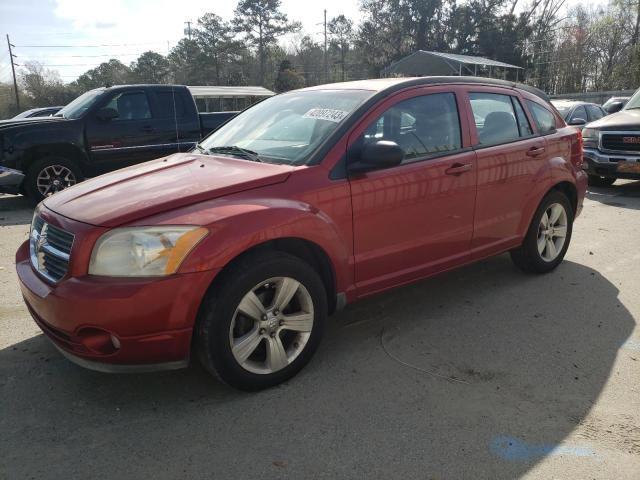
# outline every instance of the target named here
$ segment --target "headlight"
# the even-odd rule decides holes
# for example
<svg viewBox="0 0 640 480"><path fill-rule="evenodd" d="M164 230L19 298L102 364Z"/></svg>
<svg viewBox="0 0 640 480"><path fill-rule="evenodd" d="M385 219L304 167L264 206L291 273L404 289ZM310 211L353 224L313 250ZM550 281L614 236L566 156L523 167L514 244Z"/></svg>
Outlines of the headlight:
<svg viewBox="0 0 640 480"><path fill-rule="evenodd" d="M136 227L115 229L106 233L99 238L92 252L89 268L89 274L104 276L130 276L135 277L158 276L165 276L175 273L185 258L192 250L208 233L207 229L193 226L158 226L156 227Z"/></svg>
<svg viewBox="0 0 640 480"><path fill-rule="evenodd" d="M584 147L593 148L597 148L599 139L599 132L597 129L587 128L583 128L582 132Z"/></svg>

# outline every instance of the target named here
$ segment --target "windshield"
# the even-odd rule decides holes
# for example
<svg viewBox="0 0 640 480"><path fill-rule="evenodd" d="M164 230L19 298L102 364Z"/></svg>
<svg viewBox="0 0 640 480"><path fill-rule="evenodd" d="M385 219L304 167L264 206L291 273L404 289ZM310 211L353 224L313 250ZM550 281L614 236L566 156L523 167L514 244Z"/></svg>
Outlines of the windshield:
<svg viewBox="0 0 640 480"><path fill-rule="evenodd" d="M625 110L636 109L640 108L640 89L633 94L633 95L627 103L625 107L624 108Z"/></svg>
<svg viewBox="0 0 640 480"><path fill-rule="evenodd" d="M76 119L82 116L95 102L104 91L104 88L91 90L85 93L74 100L61 109L56 115L71 119Z"/></svg>
<svg viewBox="0 0 640 480"><path fill-rule="evenodd" d="M352 111L375 92L362 90L311 90L293 92L272 97L247 110L231 120L204 140L199 147L205 150L227 147L237 147L255 152L261 161L299 165L305 164L316 147L322 143ZM234 154L230 151L224 154Z"/></svg>

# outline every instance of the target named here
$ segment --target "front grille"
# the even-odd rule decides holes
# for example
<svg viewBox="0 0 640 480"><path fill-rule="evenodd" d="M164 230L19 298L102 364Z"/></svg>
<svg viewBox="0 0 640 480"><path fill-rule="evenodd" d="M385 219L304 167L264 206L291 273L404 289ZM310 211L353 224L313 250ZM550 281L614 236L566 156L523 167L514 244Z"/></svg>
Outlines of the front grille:
<svg viewBox="0 0 640 480"><path fill-rule="evenodd" d="M33 219L30 237L30 252L32 267L48 280L58 282L67 274L70 256L74 238L74 235L46 222L41 217L37 216Z"/></svg>
<svg viewBox="0 0 640 480"><path fill-rule="evenodd" d="M604 150L608 150L634 152L640 152L640 133L617 133L613 134L602 133L601 145Z"/></svg>

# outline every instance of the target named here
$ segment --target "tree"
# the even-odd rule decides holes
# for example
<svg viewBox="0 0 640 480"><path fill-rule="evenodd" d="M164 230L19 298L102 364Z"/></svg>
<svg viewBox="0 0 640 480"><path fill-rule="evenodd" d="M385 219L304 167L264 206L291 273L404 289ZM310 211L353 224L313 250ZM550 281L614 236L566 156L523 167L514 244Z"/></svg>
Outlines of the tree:
<svg viewBox="0 0 640 480"><path fill-rule="evenodd" d="M172 49L168 56L168 58L173 77L173 81L179 84L192 85L205 85L206 74L203 70L204 55L196 41L186 38L182 38Z"/></svg>
<svg viewBox="0 0 640 480"><path fill-rule="evenodd" d="M274 45L279 37L287 33L293 32L301 28L298 22L290 23L286 14L280 11L281 0L240 0L234 12L233 23L237 32L245 33L245 38L257 51L259 63L259 69L258 84L263 85L265 81L265 69L268 47Z"/></svg>
<svg viewBox="0 0 640 480"><path fill-rule="evenodd" d="M283 92L304 87L304 78L296 72L289 60L283 60L280 64L279 70L275 82L275 88L277 92Z"/></svg>
<svg viewBox="0 0 640 480"><path fill-rule="evenodd" d="M227 83L231 74L228 70L235 59L239 58L244 47L242 43L234 39L234 31L232 25L217 15L212 13L207 13L198 20L198 27L195 32L195 39L209 67L212 67L216 84L220 85ZM227 80L224 79L226 69Z"/></svg>
<svg viewBox="0 0 640 480"><path fill-rule="evenodd" d="M328 29L331 39L331 47L339 52L341 69L341 80L345 82L345 59L353 38L353 22L345 17L344 15L340 15L330 20L328 25Z"/></svg>
<svg viewBox="0 0 640 480"><path fill-rule="evenodd" d="M75 97L75 91L63 84L58 73L52 70L46 69L39 62L26 62L22 70L19 74L19 78L23 93L25 94L27 101L24 105L30 108L44 106L64 105Z"/></svg>
<svg viewBox="0 0 640 480"><path fill-rule="evenodd" d="M80 76L75 82L80 89L84 91L100 87L108 87L121 84L128 84L131 80L131 69L116 59L112 59L102 63L98 66L89 70Z"/></svg>
<svg viewBox="0 0 640 480"><path fill-rule="evenodd" d="M144 52L136 61L131 63L131 70L132 80L138 83L148 83L157 84L168 83L171 73L170 62L162 55L152 51Z"/></svg>

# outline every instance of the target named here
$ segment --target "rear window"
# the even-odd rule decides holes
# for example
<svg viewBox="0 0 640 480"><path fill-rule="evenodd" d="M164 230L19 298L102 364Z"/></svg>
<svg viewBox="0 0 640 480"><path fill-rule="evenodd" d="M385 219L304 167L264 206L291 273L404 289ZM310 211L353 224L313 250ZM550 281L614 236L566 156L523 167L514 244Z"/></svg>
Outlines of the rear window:
<svg viewBox="0 0 640 480"><path fill-rule="evenodd" d="M178 92L166 91L155 92L157 103L156 107L157 111L157 117L162 118L173 118L174 114L174 102L175 106L176 117L179 118L186 116L187 111L184 100L184 96Z"/></svg>
<svg viewBox="0 0 640 480"><path fill-rule="evenodd" d="M528 125L526 118L520 118L520 122L516 117L516 113L512 97L508 95L488 93L475 93L471 92L469 96L480 145L492 145L510 142L529 135L527 131ZM522 128L518 125L522 121ZM517 116L522 117L522 114Z"/></svg>
<svg viewBox="0 0 640 480"><path fill-rule="evenodd" d="M549 133L555 131L556 127L555 122L555 117L553 113L544 107L533 101L527 100L527 105L533 117L538 129L541 134Z"/></svg>

